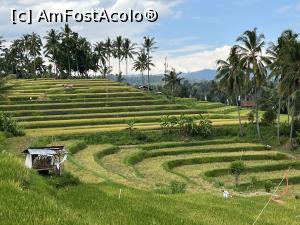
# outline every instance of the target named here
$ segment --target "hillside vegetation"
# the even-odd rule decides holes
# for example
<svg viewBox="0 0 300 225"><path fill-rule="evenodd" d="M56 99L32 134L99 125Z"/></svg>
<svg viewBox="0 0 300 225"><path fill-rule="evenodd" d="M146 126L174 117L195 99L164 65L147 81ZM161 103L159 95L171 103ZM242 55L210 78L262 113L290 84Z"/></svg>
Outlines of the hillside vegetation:
<svg viewBox="0 0 300 225"><path fill-rule="evenodd" d="M184 113L187 116L194 116L201 113L209 118L217 125L228 125L237 123L236 116L232 115L224 116L224 112L229 113L235 111L235 107L230 107L218 104L210 104L204 103L199 107L195 108L191 108L183 104L174 103L158 94L147 94L144 92L125 85L107 80L18 80L11 83L15 86L8 97L9 101L2 101L0 106L1 110L10 113L26 130L26 134L30 136L42 136L84 134L105 131L116 131L125 129L129 120L134 120L136 128L143 129L156 129L160 128L161 115L168 115L179 116ZM65 90L63 85L73 85L73 90Z"/></svg>
<svg viewBox="0 0 300 225"><path fill-rule="evenodd" d="M183 224L202 224L206 225L217 224L250 224L267 199L266 197L254 197L250 198L236 197L229 201L225 201L219 196L208 194L187 194L171 196L165 196L149 192L141 191L105 182L100 184L78 184L75 182L65 182L67 178L64 177L64 186L59 186L63 182L54 179L39 177L36 173L24 169L22 161L12 156L2 152L0 160L1 171L0 196L1 203L0 206L1 224L9 225L12 224L37 224L41 225L60 224L106 224L119 225L162 224L166 225ZM297 219L298 212L295 208L297 203L295 199L285 206L275 205L271 205L270 207L261 218L260 224L282 224L287 222L290 224L298 224ZM120 188L122 188L121 198L118 197Z"/></svg>
<svg viewBox="0 0 300 225"><path fill-rule="evenodd" d="M266 182L273 183L272 192L289 168L289 193L283 197L286 204L282 205L272 202L261 216L258 224L267 225L288 223L292 225L299 224L299 200L294 197L299 196L300 166L297 156L279 148L266 148L266 143L272 143L273 127L263 127L262 131L266 138L265 143L253 143L253 138L236 136L238 130L236 108L219 103L198 102L188 99L178 99L174 102L159 94L151 94L117 82L100 79L96 80L19 80L11 82L14 86L7 99L0 102L1 110L11 114L25 130L26 136L5 139L5 135L0 134L0 224L10 225L21 224L57 224L166 225L188 224L219 225L234 225L251 224L270 197L265 191ZM29 146L64 145L69 153L63 177L41 176L34 171L25 169L20 151ZM210 119L215 127L213 137L190 136L161 130L161 116L166 115L179 117L182 113L189 117L201 114ZM237 188L229 168L234 161L243 161L247 167L240 177L240 183ZM231 199L222 198L221 188L226 188L234 195ZM241 112L244 123L247 119L248 109L243 109ZM133 130L128 132L131 120L134 120ZM74 87L70 90L65 90L65 84ZM244 129L253 130L251 124ZM284 182L279 191L286 187Z"/></svg>

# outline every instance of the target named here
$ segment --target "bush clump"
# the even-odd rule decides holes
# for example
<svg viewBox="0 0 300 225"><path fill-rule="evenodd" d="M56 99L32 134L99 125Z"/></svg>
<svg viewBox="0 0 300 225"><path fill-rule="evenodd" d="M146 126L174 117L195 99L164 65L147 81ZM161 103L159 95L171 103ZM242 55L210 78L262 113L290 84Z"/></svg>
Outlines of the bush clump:
<svg viewBox="0 0 300 225"><path fill-rule="evenodd" d="M79 178L74 176L67 172L65 172L61 175L63 176L50 176L47 180L50 185L56 188L63 188L69 186L75 186L79 184L80 183Z"/></svg>
<svg viewBox="0 0 300 225"><path fill-rule="evenodd" d="M183 134L192 136L196 136L207 137L211 136L213 132L213 129L212 122L200 114L200 115L192 117L184 116L186 115L182 115L179 117L171 116L165 115L167 116L162 116L161 121L161 125L163 132L165 132L169 133L175 130L176 127L180 134Z"/></svg>
<svg viewBox="0 0 300 225"><path fill-rule="evenodd" d="M275 121L277 116L276 117L276 112L274 110L270 109L268 109L263 115L262 119L262 123L266 125L269 125L274 124Z"/></svg>
<svg viewBox="0 0 300 225"><path fill-rule="evenodd" d="M247 114L247 118L248 120L252 125L254 122L254 113L255 112L251 111Z"/></svg>
<svg viewBox="0 0 300 225"><path fill-rule="evenodd" d="M186 183L177 181L173 180L175 181L171 181L170 183L170 187L171 191L172 194L185 193L186 189Z"/></svg>
<svg viewBox="0 0 300 225"><path fill-rule="evenodd" d="M231 163L230 168L230 172L235 178L235 183L237 187L239 184L239 178L241 174L245 171L246 167L243 161L235 161Z"/></svg>
<svg viewBox="0 0 300 225"><path fill-rule="evenodd" d="M157 185L156 189L155 187L155 192L162 194L176 194L185 193L186 189L186 183L174 180L172 181L171 181L169 185Z"/></svg>
<svg viewBox="0 0 300 225"><path fill-rule="evenodd" d="M0 112L0 131L11 134L14 136L21 136L25 134L24 132L13 118L6 113L4 112Z"/></svg>
<svg viewBox="0 0 300 225"><path fill-rule="evenodd" d="M135 133L135 138L139 141L144 142L142 143L149 142L151 141L151 137L150 137L146 134L142 132L138 131L136 132Z"/></svg>
<svg viewBox="0 0 300 225"><path fill-rule="evenodd" d="M74 154L86 148L87 146L84 140L78 140L71 144L67 150L71 153Z"/></svg>
<svg viewBox="0 0 300 225"><path fill-rule="evenodd" d="M272 181L270 180L268 180L264 182L264 187L266 192L270 193L272 188L274 187L274 185Z"/></svg>
<svg viewBox="0 0 300 225"><path fill-rule="evenodd" d="M250 184L252 188L254 188L258 187L259 183L259 181L257 177L255 176L251 176L250 179Z"/></svg>

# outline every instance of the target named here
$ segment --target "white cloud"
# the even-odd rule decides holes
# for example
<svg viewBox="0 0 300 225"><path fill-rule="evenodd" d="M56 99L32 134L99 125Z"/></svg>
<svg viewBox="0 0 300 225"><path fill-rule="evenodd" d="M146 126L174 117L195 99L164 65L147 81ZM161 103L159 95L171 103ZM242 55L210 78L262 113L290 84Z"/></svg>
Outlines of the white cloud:
<svg viewBox="0 0 300 225"><path fill-rule="evenodd" d="M48 29L53 28L59 29L64 24L58 23L49 24L45 23L35 23L31 25L20 24L16 25L12 25L10 22L10 8L14 8L21 9L30 8L36 13L44 9L48 12L62 12L67 9L71 9L81 11L90 10L104 7L112 11L128 11L128 9L135 9L142 12L148 8L152 8L158 11L159 18L163 18L172 15L176 15L176 11L174 10L174 6L180 3L183 0L101 0L103 1L95 0L84 1L76 0L65 0L57 1L51 0L47 1L27 0L22 1L20 0L2 0L0 8L0 34L8 39L12 39L20 36L25 33L35 31L43 36ZM138 36L141 37L147 32L150 27L155 26L159 24L159 20L154 23L143 22L143 23L94 23L88 23L80 24L75 22L70 24L72 29L79 32L80 30L80 34L89 38L89 40L96 41L100 40L109 36L113 37L117 35L126 36L136 41Z"/></svg>
<svg viewBox="0 0 300 225"><path fill-rule="evenodd" d="M291 8L292 10L292 6L290 5L284 5L280 7L277 11L277 13L281 13L279 14L284 13L290 10Z"/></svg>
<svg viewBox="0 0 300 225"><path fill-rule="evenodd" d="M169 69L174 68L179 71L184 72L191 72L200 70L205 69L216 69L216 61L220 59L226 59L230 51L231 46L226 45L224 46L207 50L198 50L197 52L182 54L178 56L172 56L172 54L161 54L159 51L154 54L154 62L156 66L152 73L155 74L162 74L164 70L165 57L167 57L167 61L169 66Z"/></svg>
<svg viewBox="0 0 300 225"><path fill-rule="evenodd" d="M24 33L37 32L43 37L46 31L52 28L59 29L64 24L48 24L18 25L12 25L10 22L10 8L16 8L23 9L27 7L37 11L44 9L55 12L69 9L80 10L98 8L104 7L113 10L128 10L129 8L141 10L148 8L152 8L158 11L160 18L176 18L181 16L181 12L174 9L175 6L185 0L99 0L91 0L87 1L73 0L65 0L57 1L51 0L47 1L27 0L2 0L0 8L0 35L9 40L19 37ZM209 68L215 68L217 59L225 59L229 52L230 46L226 46L215 48L199 44L190 44L190 42L197 43L198 36L190 36L188 37L178 37L172 40L157 40L159 48L154 54L154 62L156 66L153 70L151 74L161 74L164 70L164 62L166 55L168 59L169 68L173 67L179 71L186 72ZM140 43L143 37L151 27L159 25L159 21L156 23L101 23L97 24L91 23L74 23L70 24L72 29L78 32L93 42L103 40L109 36L113 38L118 35L130 38L136 43ZM117 61L114 59L112 64L117 72ZM125 71L125 63L122 63L122 70ZM130 61L129 71L131 71L132 64Z"/></svg>
<svg viewBox="0 0 300 225"><path fill-rule="evenodd" d="M167 56L168 69L174 68L178 71L185 72L189 72L198 71L204 69L216 69L216 61L220 59L225 60L228 56L231 46L226 45L221 47L215 48L202 48L204 49L199 48L196 52L183 52L179 55L174 55L173 52L181 52L184 48L188 49L191 47L187 46L169 51L161 51L157 50L157 51L153 53L153 61L156 67L152 69L151 74L163 74L165 68L164 63ZM114 69L113 73L118 73L118 61L114 59L112 62L112 65ZM138 74L140 73L131 70L133 62L129 61L129 74ZM125 62L122 62L121 67L124 75L125 69Z"/></svg>

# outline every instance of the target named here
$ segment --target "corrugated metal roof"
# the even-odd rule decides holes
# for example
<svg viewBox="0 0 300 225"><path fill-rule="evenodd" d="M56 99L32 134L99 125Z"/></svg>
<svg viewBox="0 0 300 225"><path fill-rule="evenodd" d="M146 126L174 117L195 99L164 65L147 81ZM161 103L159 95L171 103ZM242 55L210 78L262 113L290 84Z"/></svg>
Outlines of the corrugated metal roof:
<svg viewBox="0 0 300 225"><path fill-rule="evenodd" d="M49 147L32 147L27 149L22 152L26 154L28 153L30 154L47 155L54 155L60 153L67 153L64 148L64 146L53 146Z"/></svg>
<svg viewBox="0 0 300 225"><path fill-rule="evenodd" d="M46 155L53 155L57 154L57 152L53 150L49 149L27 149L28 153L31 154Z"/></svg>

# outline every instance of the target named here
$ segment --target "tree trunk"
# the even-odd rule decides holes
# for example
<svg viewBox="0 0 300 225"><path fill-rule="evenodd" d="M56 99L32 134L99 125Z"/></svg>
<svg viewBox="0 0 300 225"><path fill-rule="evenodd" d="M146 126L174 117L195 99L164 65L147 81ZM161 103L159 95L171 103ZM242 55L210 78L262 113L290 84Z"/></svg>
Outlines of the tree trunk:
<svg viewBox="0 0 300 225"><path fill-rule="evenodd" d="M36 80L36 55L34 55L34 74Z"/></svg>
<svg viewBox="0 0 300 225"><path fill-rule="evenodd" d="M240 132L240 136L243 136L242 125L240 111L240 106L238 100L238 98L236 98L237 110L238 114L239 126Z"/></svg>
<svg viewBox="0 0 300 225"><path fill-rule="evenodd" d="M71 72L70 64L70 60L69 56L70 52L68 55L68 65L69 69L68 73L69 77Z"/></svg>
<svg viewBox="0 0 300 225"><path fill-rule="evenodd" d="M256 80L255 79L254 84L255 97L256 109L256 123L257 131L257 135L260 141L261 141L261 135L260 131L259 118L258 103L257 88Z"/></svg>
<svg viewBox="0 0 300 225"><path fill-rule="evenodd" d="M172 95L173 100L174 98L174 85L172 85L171 89Z"/></svg>
<svg viewBox="0 0 300 225"><path fill-rule="evenodd" d="M145 83L144 78L144 71L141 71L142 79L142 85L144 86Z"/></svg>
<svg viewBox="0 0 300 225"><path fill-rule="evenodd" d="M121 74L121 59L119 57L119 74Z"/></svg>
<svg viewBox="0 0 300 225"><path fill-rule="evenodd" d="M291 111L291 116L290 131L290 140L291 150L293 147L293 141L294 125L294 118L295 112L294 114L295 110L295 101L292 102L293 105L293 109L289 110Z"/></svg>
<svg viewBox="0 0 300 225"><path fill-rule="evenodd" d="M77 54L75 60L76 58L76 64L77 74L79 72L78 65Z"/></svg>
<svg viewBox="0 0 300 225"><path fill-rule="evenodd" d="M290 123L290 97L288 97L287 107L288 113L288 123Z"/></svg>
<svg viewBox="0 0 300 225"><path fill-rule="evenodd" d="M238 187L239 183L239 175L236 174L235 177L236 187Z"/></svg>
<svg viewBox="0 0 300 225"><path fill-rule="evenodd" d="M149 70L148 68L148 73L147 77L148 81L148 93L150 90L150 79Z"/></svg>
<svg viewBox="0 0 300 225"><path fill-rule="evenodd" d="M277 120L277 140L279 146L280 144L280 119L281 105L281 98L279 97L278 105Z"/></svg>
<svg viewBox="0 0 300 225"><path fill-rule="evenodd" d="M149 50L147 53L147 62L148 66L147 64L147 69L148 83L148 93L150 90L150 59Z"/></svg>
<svg viewBox="0 0 300 225"><path fill-rule="evenodd" d="M128 58L126 56L126 76L128 76Z"/></svg>

